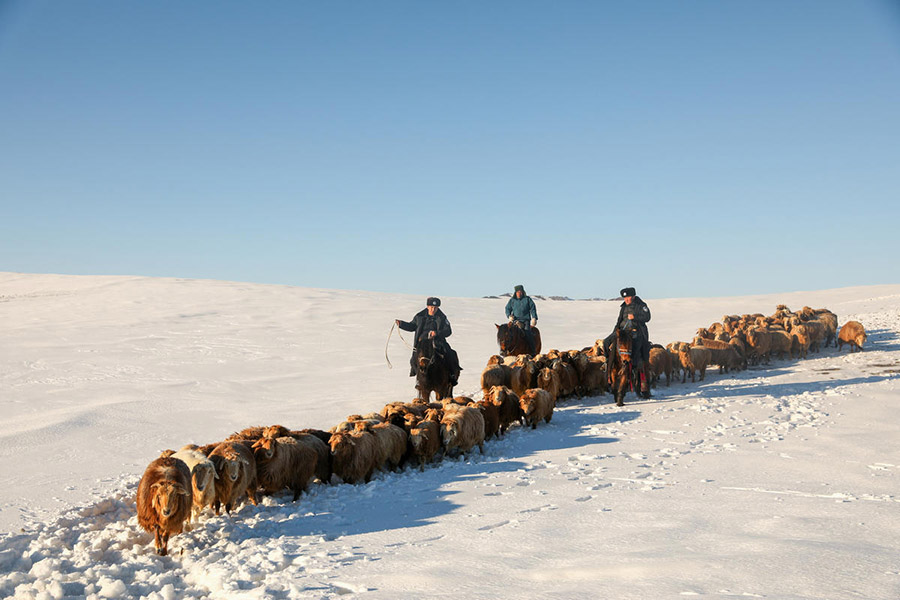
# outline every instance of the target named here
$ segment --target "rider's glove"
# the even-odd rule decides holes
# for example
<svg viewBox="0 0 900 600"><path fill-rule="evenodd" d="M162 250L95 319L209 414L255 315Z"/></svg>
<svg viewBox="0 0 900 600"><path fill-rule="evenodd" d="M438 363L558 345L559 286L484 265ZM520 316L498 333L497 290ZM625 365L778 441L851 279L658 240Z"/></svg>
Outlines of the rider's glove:
<svg viewBox="0 0 900 600"><path fill-rule="evenodd" d="M531 327L535 327L538 319L534 318L532 319L531 320L530 325Z"/></svg>
<svg viewBox="0 0 900 600"><path fill-rule="evenodd" d="M515 319L513 315L509 316L509 324L513 324Z"/></svg>

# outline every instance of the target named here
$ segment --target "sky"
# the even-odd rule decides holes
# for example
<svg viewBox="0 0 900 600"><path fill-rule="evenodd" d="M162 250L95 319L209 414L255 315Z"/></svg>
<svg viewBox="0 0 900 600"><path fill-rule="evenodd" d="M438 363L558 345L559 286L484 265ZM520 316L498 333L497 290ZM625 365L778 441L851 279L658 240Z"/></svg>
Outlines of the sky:
<svg viewBox="0 0 900 600"><path fill-rule="evenodd" d="M531 294L610 298L628 284L647 298L739 295L900 282L900 207L900 4L886 1L484 2L65 2L0 0L0 271L205 278L315 287L468 297L505 293L521 282Z"/></svg>

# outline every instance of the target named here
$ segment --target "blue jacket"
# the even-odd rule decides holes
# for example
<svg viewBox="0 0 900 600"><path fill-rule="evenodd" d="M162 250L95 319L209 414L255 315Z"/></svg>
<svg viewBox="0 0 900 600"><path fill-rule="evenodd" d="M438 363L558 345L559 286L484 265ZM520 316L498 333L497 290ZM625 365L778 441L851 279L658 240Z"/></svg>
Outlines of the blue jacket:
<svg viewBox="0 0 900 600"><path fill-rule="evenodd" d="M532 319L537 319L537 313L534 301L528 296L523 294L522 298L517 298L514 294L508 302L505 308L505 312L507 317L513 316L518 321L528 323Z"/></svg>

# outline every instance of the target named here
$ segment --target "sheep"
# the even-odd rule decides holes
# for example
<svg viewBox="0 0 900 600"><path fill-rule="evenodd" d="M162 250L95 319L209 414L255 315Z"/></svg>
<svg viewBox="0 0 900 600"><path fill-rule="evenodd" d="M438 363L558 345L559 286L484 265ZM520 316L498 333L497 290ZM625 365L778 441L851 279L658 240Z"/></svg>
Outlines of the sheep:
<svg viewBox="0 0 900 600"><path fill-rule="evenodd" d="M485 397L491 388L496 385L510 386L511 368L504 364L500 363L498 364L489 364L482 372L480 382Z"/></svg>
<svg viewBox="0 0 900 600"><path fill-rule="evenodd" d="M555 408L560 392L560 377L557 372L549 368L543 368L538 375L537 387L545 390L550 394L552 403Z"/></svg>
<svg viewBox="0 0 900 600"><path fill-rule="evenodd" d="M307 430L290 431L288 435L315 452L317 457L315 469L315 477L319 479L322 483L329 483L331 478L332 470L332 457L329 443L331 434L326 432L321 432L322 435L317 435L315 430Z"/></svg>
<svg viewBox="0 0 900 600"><path fill-rule="evenodd" d="M331 440L331 448L333 456L333 472L337 475L346 483L357 483L362 480L368 483L377 467L377 463L379 456L379 445L374 435L365 431L354 431L350 432L339 432L332 435Z"/></svg>
<svg viewBox="0 0 900 600"><path fill-rule="evenodd" d="M402 428L407 414L413 414L419 418L423 418L426 411L430 405L429 403L409 403L396 402L385 405L380 413L385 422L390 422Z"/></svg>
<svg viewBox="0 0 900 600"><path fill-rule="evenodd" d="M784 330L774 329L769 330L770 342L770 353L777 353L779 360L783 359L786 352L790 357L791 355L793 341L792 336Z"/></svg>
<svg viewBox="0 0 900 600"><path fill-rule="evenodd" d="M520 407L524 416L526 425L530 425L532 429L536 429L537 424L542 418L548 423L552 420L553 406L551 397L548 391L538 388L533 388L526 391L520 399Z"/></svg>
<svg viewBox="0 0 900 600"><path fill-rule="evenodd" d="M192 502L191 474L187 465L181 460L172 456L156 458L146 469L139 483L136 498L138 524L145 530L154 534L156 553L164 557L168 552L167 544L170 535L181 533L191 514Z"/></svg>
<svg viewBox="0 0 900 600"><path fill-rule="evenodd" d="M217 474L216 499L213 505L216 515L220 515L220 508L223 504L228 514L238 499L245 494L253 505L258 504L255 492L257 485L256 465L252 450L244 443L236 441L226 441L217 445L215 449L210 453L209 458L215 465Z"/></svg>
<svg viewBox="0 0 900 600"><path fill-rule="evenodd" d="M485 429L484 439L487 440L495 436L499 437L499 429L500 425L499 408L488 400L483 400L474 404L481 410L484 419Z"/></svg>
<svg viewBox="0 0 900 600"><path fill-rule="evenodd" d="M650 348L649 367L649 372L651 376L651 384L655 384L664 373L667 379L667 387L671 384L672 376L672 365L671 356L667 350L660 346L655 346Z"/></svg>
<svg viewBox="0 0 900 600"><path fill-rule="evenodd" d="M825 329L825 347L832 345L837 346L837 324L838 322L836 314L827 309L816 309L816 313L818 314L817 320L821 322Z"/></svg>
<svg viewBox="0 0 900 600"><path fill-rule="evenodd" d="M476 444L482 454L485 434L484 418L481 411L475 406L458 406L446 411L441 421L441 438L443 442L443 452L444 456L450 450L457 449L464 454L468 453Z"/></svg>
<svg viewBox="0 0 900 600"><path fill-rule="evenodd" d="M407 433L405 429L390 423L382 423L372 426L367 426L366 430L373 434L378 443L379 451L377 468L394 471L405 461L407 454Z"/></svg>
<svg viewBox="0 0 900 600"><path fill-rule="evenodd" d="M768 331L763 328L752 328L747 331L747 342L750 349L750 355L757 363L761 361L768 364L771 350L771 337Z"/></svg>
<svg viewBox="0 0 900 600"><path fill-rule="evenodd" d="M224 441L250 441L251 444L262 437L263 433L266 428L262 426L254 426L243 429L239 432L234 433L228 436Z"/></svg>
<svg viewBox="0 0 900 600"><path fill-rule="evenodd" d="M560 388L558 397L565 397L574 394L578 385L578 377L575 368L561 359L557 359L552 364L552 369L559 376Z"/></svg>
<svg viewBox="0 0 900 600"><path fill-rule="evenodd" d="M500 424L500 434L503 435L511 424L520 421L522 417L518 395L513 392L510 388L503 386L494 386L489 393L488 400L498 408Z"/></svg>
<svg viewBox="0 0 900 600"><path fill-rule="evenodd" d="M409 429L409 453L411 458L415 458L418 463L420 471L424 471L424 465L431 462L441 447L441 435L439 422L427 419L422 419Z"/></svg>
<svg viewBox="0 0 900 600"><path fill-rule="evenodd" d="M519 395L527 389L528 389L530 381L530 373L526 370L524 366L516 365L511 368L510 375L510 383L509 387L517 394Z"/></svg>
<svg viewBox="0 0 900 600"><path fill-rule="evenodd" d="M587 357L587 365L580 375L579 393L583 395L590 395L596 393L602 394L607 390L608 382L606 372L606 366L605 357L602 356L598 357Z"/></svg>
<svg viewBox="0 0 900 600"><path fill-rule="evenodd" d="M682 383L685 383L687 373L690 372L692 381L695 382L695 372L700 371L700 381L705 380L705 371L711 360L711 354L709 349L702 347L692 347L690 344L682 343L679 348L679 359L684 371Z"/></svg>
<svg viewBox="0 0 900 600"><path fill-rule="evenodd" d="M215 500L215 480L217 476L215 465L194 445L187 445L172 455L186 464L190 470L193 504L191 517L195 520L206 506L212 507Z"/></svg>
<svg viewBox="0 0 900 600"><path fill-rule="evenodd" d="M307 488L315 473L318 456L314 450L289 436L274 437L261 437L252 447L256 462L258 486L262 488L264 494L273 494L286 487L294 492L293 501L296 501Z"/></svg>
<svg viewBox="0 0 900 600"><path fill-rule="evenodd" d="M867 340L867 335L863 325L857 321L847 321L841 328L838 337L838 350L841 351L844 343L848 344L851 353L855 351L854 347L860 351L863 351L863 345Z"/></svg>
<svg viewBox="0 0 900 600"><path fill-rule="evenodd" d="M711 356L709 365L718 365L720 369L719 373L728 372L730 369L735 370L739 370L743 361L734 346L726 342L698 337L694 341L694 346L701 346L710 350Z"/></svg>
<svg viewBox="0 0 900 600"><path fill-rule="evenodd" d="M810 341L809 330L805 324L793 325L790 331L790 335L792 339L792 344L790 354L791 358L794 358L795 351L797 355L797 358L806 358L810 345Z"/></svg>

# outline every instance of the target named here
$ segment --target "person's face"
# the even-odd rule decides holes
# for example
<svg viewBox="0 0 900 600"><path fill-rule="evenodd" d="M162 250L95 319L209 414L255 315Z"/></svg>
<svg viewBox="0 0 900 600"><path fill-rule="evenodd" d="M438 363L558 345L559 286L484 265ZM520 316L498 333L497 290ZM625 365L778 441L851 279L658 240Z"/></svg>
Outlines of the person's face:
<svg viewBox="0 0 900 600"><path fill-rule="evenodd" d="M437 306L430 305L426 307L428 308L427 309L429 316L434 316L438 308Z"/></svg>
<svg viewBox="0 0 900 600"><path fill-rule="evenodd" d="M515 292L516 298L520 299L523 296L524 292L520 290L518 290Z"/></svg>
<svg viewBox="0 0 900 600"><path fill-rule="evenodd" d="M633 300L633 296L626 296L625 295L624 300L627 306L631 304Z"/></svg>

